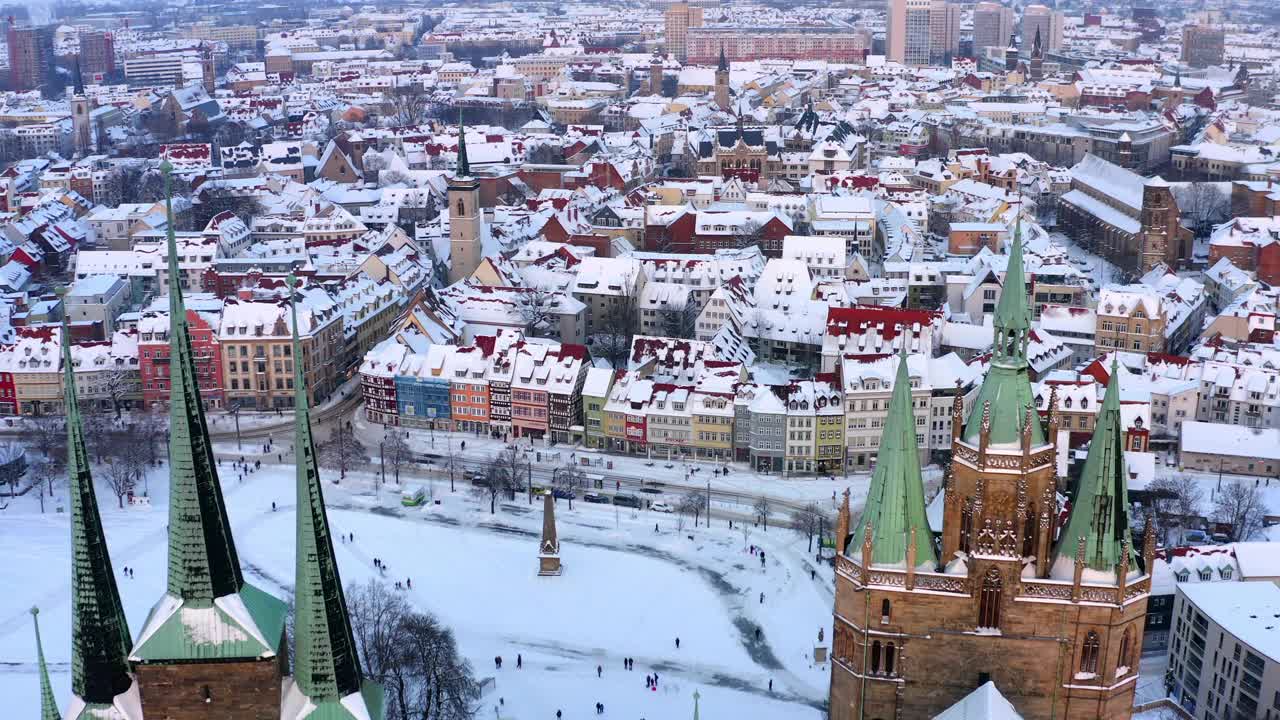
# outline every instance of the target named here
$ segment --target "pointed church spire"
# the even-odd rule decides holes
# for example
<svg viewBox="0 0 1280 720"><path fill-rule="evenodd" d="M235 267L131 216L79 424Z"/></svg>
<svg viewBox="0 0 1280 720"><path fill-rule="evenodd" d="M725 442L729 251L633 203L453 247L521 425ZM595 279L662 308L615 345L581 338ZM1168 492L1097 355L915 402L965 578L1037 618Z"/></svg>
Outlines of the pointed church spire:
<svg viewBox="0 0 1280 720"><path fill-rule="evenodd" d="M298 319L295 300L297 279L289 276L293 377L295 396L296 498L295 622L294 679L300 691L315 704L334 703L361 690L362 677L345 598L332 543L332 536L325 508L310 423L308 394L303 371L303 352L298 330Z"/></svg>
<svg viewBox="0 0 1280 720"><path fill-rule="evenodd" d="M74 61L73 78L73 92L75 96L82 96L85 94L82 76L82 71L80 61L80 55L77 54Z"/></svg>
<svg viewBox="0 0 1280 720"><path fill-rule="evenodd" d="M196 377L179 270L171 187L171 167L167 161L161 167L165 182L167 229L170 365L170 486L168 569L168 594L207 607L216 598L238 593L244 584L219 482Z"/></svg>
<svg viewBox="0 0 1280 720"><path fill-rule="evenodd" d="M33 606L30 610L33 620L37 646L37 657L41 696L41 720L61 720L60 715L53 692L43 651L38 619L39 608Z"/></svg>
<svg viewBox="0 0 1280 720"><path fill-rule="evenodd" d="M869 529L873 563L889 565L905 563L909 555L908 545L914 539L916 565L936 565L937 561L928 524L919 457L919 452L907 356L904 350L900 357L876 465L863 511L853 537L865 537Z"/></svg>
<svg viewBox="0 0 1280 720"><path fill-rule="evenodd" d="M171 167L167 161L161 167L165 177L168 258L170 403L168 564L166 592L153 607L128 659L138 664L213 663L229 660L274 661L280 651L288 605L243 580L218 476L197 381L178 265L170 183Z"/></svg>
<svg viewBox="0 0 1280 720"><path fill-rule="evenodd" d="M989 442L994 445L1022 442L1023 427L1028 417L1032 420L1030 439L1033 445L1043 445L1046 436L1036 414L1026 414L1026 407L1034 405L1028 370L1027 351L1031 333L1031 316L1027 294L1021 225L1021 208L1016 206L1017 217L1003 286L993 321L995 333L991 367L966 422L963 437L969 443L979 442L983 409L989 405L991 414Z"/></svg>
<svg viewBox="0 0 1280 720"><path fill-rule="evenodd" d="M1119 368L1113 352L1110 375L1076 493L1066 525L1060 536L1060 540L1051 574L1058 579L1072 579L1077 547L1082 538L1084 542L1084 561L1087 568L1098 571L1114 571L1127 554L1127 567L1138 567L1130 539L1130 523L1127 493L1128 472L1123 455L1123 432L1120 410L1118 383Z"/></svg>
<svg viewBox="0 0 1280 720"><path fill-rule="evenodd" d="M1042 57L1042 44L1040 28L1041 27L1037 26L1034 34L1031 53L1031 58L1038 58Z"/></svg>
<svg viewBox="0 0 1280 720"><path fill-rule="evenodd" d="M719 60L717 68L720 71L726 71L729 69L723 43L720 44Z"/></svg>
<svg viewBox="0 0 1280 720"><path fill-rule="evenodd" d="M470 177L471 172L465 142L465 126L462 111L460 108L459 112L458 141L457 163L455 177L461 178L466 177Z"/></svg>
<svg viewBox="0 0 1280 720"><path fill-rule="evenodd" d="M132 683L127 660L132 641L120 598L103 529L83 433L70 346L68 323L64 313L61 336L65 413L68 439L67 466L71 511L72 587L72 692L87 705L111 705L115 697L127 691Z"/></svg>
<svg viewBox="0 0 1280 720"><path fill-rule="evenodd" d="M1025 279L1021 225L1021 206L1015 206L1016 218L1014 236L1011 243L1004 284L996 310L994 321L996 332L996 355L1026 362L1026 347L1029 340L1030 315Z"/></svg>

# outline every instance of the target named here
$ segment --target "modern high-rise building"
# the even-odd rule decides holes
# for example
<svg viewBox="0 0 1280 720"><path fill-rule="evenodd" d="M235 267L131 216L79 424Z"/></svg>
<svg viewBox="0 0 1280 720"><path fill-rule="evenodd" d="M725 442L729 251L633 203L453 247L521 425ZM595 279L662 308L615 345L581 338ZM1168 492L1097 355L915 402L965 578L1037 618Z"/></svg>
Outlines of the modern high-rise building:
<svg viewBox="0 0 1280 720"><path fill-rule="evenodd" d="M39 88L45 84L50 70L50 63L54 57L52 30L48 27L17 27L11 18L8 29L7 39L10 74L10 88L16 91L27 91Z"/></svg>
<svg viewBox="0 0 1280 720"><path fill-rule="evenodd" d="M1206 25L1187 25L1182 32L1182 53L1181 58L1183 62L1193 67L1204 67L1223 64L1225 53L1224 43L1225 35L1223 28Z"/></svg>
<svg viewBox="0 0 1280 720"><path fill-rule="evenodd" d="M931 55L932 29L932 12L933 0L888 0L888 18L886 30L886 56L891 61L913 66L924 66L929 64Z"/></svg>
<svg viewBox="0 0 1280 720"><path fill-rule="evenodd" d="M1019 46L1024 57L1028 57L1034 43L1034 38L1039 29L1043 51L1048 52L1059 50L1063 43L1063 35L1064 17L1062 13L1045 6L1037 4L1026 7L1023 13L1021 24L1021 36Z"/></svg>
<svg viewBox="0 0 1280 720"><path fill-rule="evenodd" d="M1002 49L1006 47L1010 37L1014 31L1015 15L1013 9L996 2L983 1L976 5L973 17L973 51L975 56L980 57L984 56L987 48L993 47Z"/></svg>
<svg viewBox="0 0 1280 720"><path fill-rule="evenodd" d="M79 60L82 77L82 81L92 83L101 82L109 79L114 75L116 68L114 43L113 36L110 32L102 31L82 32L79 37L80 46Z"/></svg>
<svg viewBox="0 0 1280 720"><path fill-rule="evenodd" d="M687 58L687 34L689 28L702 26L704 8L698 5L692 5L687 2L678 2L670 5L665 12L665 39L667 53L674 56L683 63Z"/></svg>
<svg viewBox="0 0 1280 720"><path fill-rule="evenodd" d="M959 50L960 22L960 5L942 0L933 0L929 9L930 27L930 65L949 66L953 57L957 55Z"/></svg>

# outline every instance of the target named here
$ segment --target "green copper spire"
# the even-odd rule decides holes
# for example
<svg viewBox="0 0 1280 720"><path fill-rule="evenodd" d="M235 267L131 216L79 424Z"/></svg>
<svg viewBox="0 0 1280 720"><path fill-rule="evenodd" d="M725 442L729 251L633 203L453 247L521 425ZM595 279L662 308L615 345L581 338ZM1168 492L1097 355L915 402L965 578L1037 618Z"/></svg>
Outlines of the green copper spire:
<svg viewBox="0 0 1280 720"><path fill-rule="evenodd" d="M864 508L853 535L858 540L864 538L870 523L874 563L884 565L904 564L907 559L907 548L911 540L911 530L915 530L915 563L936 565L931 533L927 520L916 428L907 358L905 351L900 358L875 468Z"/></svg>
<svg viewBox="0 0 1280 720"><path fill-rule="evenodd" d="M458 143L457 164L455 176L459 178L466 177L470 177L471 172L465 142L465 126L462 111L460 108L459 113L459 127L458 131L459 135Z"/></svg>
<svg viewBox="0 0 1280 720"><path fill-rule="evenodd" d="M1004 284L994 318L997 340L995 349L998 356L1025 362L1031 316L1026 291L1020 214L1015 223L1015 234L1011 243Z"/></svg>
<svg viewBox="0 0 1280 720"><path fill-rule="evenodd" d="M128 690L132 682L127 659L131 644L131 637L120 598L103 529L83 433L70 346L69 328L64 314L61 336L65 412L68 438L67 465L71 512L72 584L72 692L88 705L111 705L114 698Z"/></svg>
<svg viewBox="0 0 1280 720"><path fill-rule="evenodd" d="M1027 351L1030 339L1030 312L1026 289L1021 228L1021 217L1019 213L1010 250L1004 284L994 318L994 345L990 368L965 425L963 437L966 442L976 443L980 440L983 410L990 403L991 423L989 442L994 445L1020 443L1028 405L1035 406L1028 371ZM1041 445L1046 441L1043 429L1033 414L1032 445Z"/></svg>
<svg viewBox="0 0 1280 720"><path fill-rule="evenodd" d="M170 336L170 483L167 592L152 609L129 659L142 663L202 662L275 658L279 650L287 614L287 604L247 583L243 579L220 486L196 376L179 271L169 183L171 168L166 161L162 166L166 187Z"/></svg>
<svg viewBox="0 0 1280 720"><path fill-rule="evenodd" d="M289 277L295 407L297 509L296 518L295 633L294 679L299 690L315 704L334 703L361 690L362 678L341 581L333 549L310 425L308 395L303 372L303 352L298 331L298 318L293 297L297 279Z"/></svg>
<svg viewBox="0 0 1280 720"><path fill-rule="evenodd" d="M1113 352L1111 371L1101 408L1099 412L1078 487L1065 528L1061 534L1054 565L1054 575L1070 579L1071 573L1066 570L1074 566L1079 538L1085 538L1085 563L1090 570L1113 571L1121 561L1125 541L1130 537L1129 503L1127 496L1127 469L1123 455L1123 432L1120 411L1118 380L1119 369ZM1137 568L1136 556L1130 542L1128 564L1130 568Z"/></svg>
<svg viewBox="0 0 1280 720"><path fill-rule="evenodd" d="M37 647L38 672L40 677L41 697L41 720L62 720L55 700L42 647L38 618L39 609L33 606L30 611L33 618Z"/></svg>
<svg viewBox="0 0 1280 720"><path fill-rule="evenodd" d="M166 160L163 166L166 196L170 337L170 475L171 493L169 513L168 594L207 607L215 598L238 593L244 583L221 491L196 377L180 276L171 197L171 168Z"/></svg>

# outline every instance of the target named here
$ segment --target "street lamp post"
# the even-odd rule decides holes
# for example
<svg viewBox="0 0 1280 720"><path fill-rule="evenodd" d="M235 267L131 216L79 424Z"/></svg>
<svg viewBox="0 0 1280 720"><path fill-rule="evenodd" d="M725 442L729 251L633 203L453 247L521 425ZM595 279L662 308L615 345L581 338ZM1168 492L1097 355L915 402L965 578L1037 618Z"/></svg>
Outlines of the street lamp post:
<svg viewBox="0 0 1280 720"><path fill-rule="evenodd" d="M237 448L238 450L242 449L241 433L239 423L240 400L234 400L231 404L230 411L235 422L235 428L237 440Z"/></svg>

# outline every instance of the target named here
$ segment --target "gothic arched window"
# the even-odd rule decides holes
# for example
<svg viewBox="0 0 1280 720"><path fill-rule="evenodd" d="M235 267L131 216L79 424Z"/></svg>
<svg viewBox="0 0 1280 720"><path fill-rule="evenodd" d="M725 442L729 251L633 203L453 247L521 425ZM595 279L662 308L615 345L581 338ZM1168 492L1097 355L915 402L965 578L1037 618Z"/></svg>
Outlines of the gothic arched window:
<svg viewBox="0 0 1280 720"><path fill-rule="evenodd" d="M872 642L871 655L871 673L879 673L881 657L881 643L877 641Z"/></svg>
<svg viewBox="0 0 1280 720"><path fill-rule="evenodd" d="M1080 665L1080 673L1096 674L1098 669L1098 658L1100 646L1100 642L1098 634L1094 631L1090 631L1086 637L1082 650Z"/></svg>
<svg viewBox="0 0 1280 720"><path fill-rule="evenodd" d="M1127 627L1122 636L1119 655L1117 662L1117 666L1121 668L1131 668L1129 657L1131 646L1131 632Z"/></svg>
<svg viewBox="0 0 1280 720"><path fill-rule="evenodd" d="M983 628L998 628L1000 623L1001 602L1002 594L1002 581L999 571L994 567L989 569L983 581L980 597L978 627Z"/></svg>
<svg viewBox="0 0 1280 720"><path fill-rule="evenodd" d="M883 599L881 606L881 624L887 624L890 622L891 614L891 603L889 599Z"/></svg>
<svg viewBox="0 0 1280 720"><path fill-rule="evenodd" d="M457 202L457 215L462 216L464 212L464 205L463 201L460 197Z"/></svg>
<svg viewBox="0 0 1280 720"><path fill-rule="evenodd" d="M887 646L885 656L885 674L890 675L894 675L895 657L895 645L891 641Z"/></svg>

